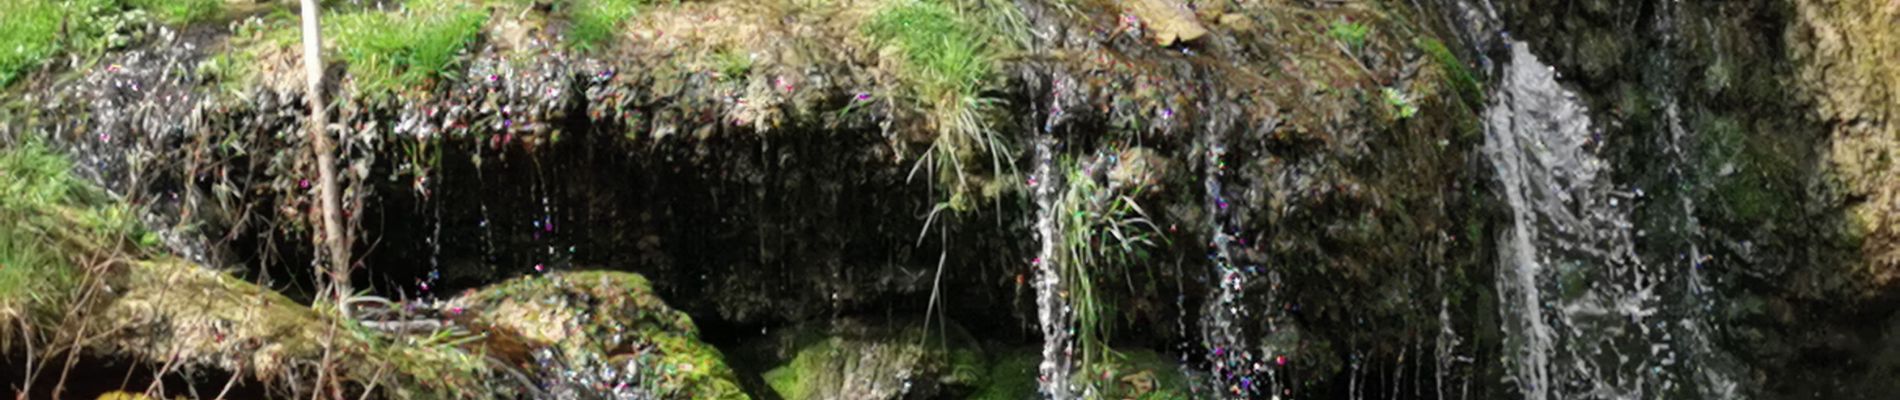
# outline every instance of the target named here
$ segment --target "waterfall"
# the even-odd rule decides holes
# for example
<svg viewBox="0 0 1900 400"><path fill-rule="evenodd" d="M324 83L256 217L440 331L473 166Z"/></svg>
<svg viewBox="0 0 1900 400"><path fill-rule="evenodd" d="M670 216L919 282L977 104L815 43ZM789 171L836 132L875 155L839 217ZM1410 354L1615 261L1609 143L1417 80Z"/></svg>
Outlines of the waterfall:
<svg viewBox="0 0 1900 400"><path fill-rule="evenodd" d="M1255 364L1246 341L1246 333L1240 323L1249 320L1243 304L1246 276L1235 264L1232 248L1235 240L1226 222L1231 214L1221 179L1226 170L1225 159L1227 150L1219 127L1208 127L1204 140L1206 148L1204 171L1205 208L1208 219L1210 257L1213 267L1212 275L1216 280L1203 314L1202 329L1203 341L1208 351L1209 363L1214 378L1222 382L1226 394L1238 396L1259 390L1252 375Z"/></svg>
<svg viewBox="0 0 1900 400"><path fill-rule="evenodd" d="M1505 361L1518 390L1528 399L1626 399L1672 397L1719 392L1734 396L1733 384L1713 369L1690 362L1719 356L1700 328L1701 311L1695 298L1705 293L1695 266L1700 255L1690 239L1683 245L1688 265L1665 262L1650 265L1637 255L1635 241L1645 236L1628 217L1636 202L1645 200L1643 190L1619 191L1609 179L1609 164L1595 153L1601 142L1601 131L1592 126L1581 100L1558 84L1554 70L1537 59L1522 42L1510 42L1508 60L1498 80L1492 103L1485 112L1485 153L1493 166L1511 221L1499 242L1500 262L1496 282L1506 342ZM1678 124L1671 124L1671 147L1685 135ZM1693 214L1693 203L1683 194L1678 212ZM1677 149L1670 172L1678 174L1684 160ZM1693 215L1689 225L1670 229L1693 229ZM1673 103L1668 114L1674 120Z"/></svg>
<svg viewBox="0 0 1900 400"><path fill-rule="evenodd" d="M1043 335L1042 361L1038 367L1040 392L1050 398L1059 400L1074 398L1069 389L1073 360L1071 310L1061 294L1064 287L1061 277L1062 234L1059 227L1058 202L1061 196L1060 174L1054 171L1056 163L1054 129L1062 117L1060 95L1052 103L1051 111L1042 133L1033 137L1035 167L1029 182L1037 209L1034 229L1040 245L1037 257L1032 261L1035 274L1033 278L1040 329ZM1060 85L1066 82L1058 78L1055 82ZM1061 94L1061 85L1056 92Z"/></svg>

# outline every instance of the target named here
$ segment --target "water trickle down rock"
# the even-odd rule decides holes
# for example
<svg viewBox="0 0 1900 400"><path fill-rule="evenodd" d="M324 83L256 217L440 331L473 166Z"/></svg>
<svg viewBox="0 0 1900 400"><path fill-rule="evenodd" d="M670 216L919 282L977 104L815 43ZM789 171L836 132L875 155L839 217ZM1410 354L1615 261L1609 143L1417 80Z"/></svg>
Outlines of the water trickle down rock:
<svg viewBox="0 0 1900 400"><path fill-rule="evenodd" d="M1037 210L1034 229L1040 245L1037 257L1033 261L1038 323L1043 336L1042 361L1038 367L1040 393L1055 399L1066 399L1075 397L1069 391L1070 374L1073 370L1073 354L1071 310L1061 295L1064 285L1061 279L1060 254L1062 250L1060 220L1057 210L1061 192L1059 185L1060 175L1054 172L1056 160L1054 152L1055 143L1054 130L1063 120L1064 89L1074 85L1073 81L1064 77L1054 77L1054 94L1043 130L1033 138L1035 146L1033 175L1029 184L1033 192Z"/></svg>
<svg viewBox="0 0 1900 400"><path fill-rule="evenodd" d="M1538 60L1522 42L1513 42L1490 108L1485 111L1486 133L1485 153L1493 164L1512 222L1502 236L1497 282L1507 352L1505 360L1518 389L1527 399L1620 399L1683 395L1696 382L1683 380L1685 361L1710 348L1693 322L1692 290L1672 290L1685 283L1669 265L1646 265L1634 252L1637 233L1629 219L1627 205L1643 195L1640 188L1631 193L1618 192L1609 179L1607 163L1596 154L1597 134L1577 96L1559 85L1552 68Z"/></svg>
<svg viewBox="0 0 1900 400"><path fill-rule="evenodd" d="M1221 180L1225 172L1226 147L1220 130L1210 127L1204 136L1205 146L1204 184L1210 243L1209 256L1215 281L1203 314L1202 328L1203 342L1207 349L1211 371L1215 378L1231 388L1226 394L1239 395L1251 390L1254 383L1251 366L1253 360L1246 341L1246 333L1241 324L1248 320L1248 314L1243 306L1244 290L1247 278L1236 264L1231 248L1235 237L1229 233L1228 219L1232 217Z"/></svg>

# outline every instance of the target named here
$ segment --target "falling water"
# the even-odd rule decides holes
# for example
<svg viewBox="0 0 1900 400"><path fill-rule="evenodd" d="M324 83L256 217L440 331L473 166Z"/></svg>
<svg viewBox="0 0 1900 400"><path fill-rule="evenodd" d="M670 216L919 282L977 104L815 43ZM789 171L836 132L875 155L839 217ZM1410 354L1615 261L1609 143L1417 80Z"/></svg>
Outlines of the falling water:
<svg viewBox="0 0 1900 400"><path fill-rule="evenodd" d="M1230 206L1225 196L1221 180L1226 170L1225 158L1227 150L1218 128L1210 128L1204 138L1206 149L1204 171L1205 208L1208 216L1207 227L1210 231L1210 257L1213 267L1213 276L1217 279L1213 291L1204 311L1202 336L1208 351L1209 363L1215 378L1223 382L1225 393L1240 397L1256 390L1254 376L1256 362L1250 353L1242 323L1249 319L1242 303L1247 278L1236 264L1232 249L1236 238L1230 232L1228 221Z"/></svg>
<svg viewBox="0 0 1900 400"><path fill-rule="evenodd" d="M1030 183L1038 210L1034 229L1041 243L1037 258L1032 261L1035 271L1034 284L1040 329L1043 334L1042 361L1038 367L1040 392L1056 400L1074 398L1069 389L1069 375L1072 370L1071 310L1060 294L1064 287L1061 276L1059 252L1062 248L1057 207L1061 195L1059 177L1055 171L1054 128L1062 117L1062 98L1057 95L1042 133L1035 138L1035 166ZM1058 77L1056 81L1058 95L1066 81Z"/></svg>
<svg viewBox="0 0 1900 400"><path fill-rule="evenodd" d="M1555 71L1532 55L1525 44L1513 41L1491 105L1486 111L1486 154L1493 164L1512 220L1501 241L1497 286L1507 343L1505 360L1518 389L1528 399L1625 399L1671 397L1707 391L1716 379L1701 377L1684 381L1685 374L1710 375L1704 367L1687 364L1715 351L1698 328L1693 286L1700 285L1693 269L1669 264L1647 265L1635 252L1634 241L1643 236L1629 221L1629 211L1644 195L1641 189L1622 193L1609 180L1609 165L1596 154L1602 139L1577 97L1557 83ZM1690 244L1686 250L1692 259L1698 251Z"/></svg>

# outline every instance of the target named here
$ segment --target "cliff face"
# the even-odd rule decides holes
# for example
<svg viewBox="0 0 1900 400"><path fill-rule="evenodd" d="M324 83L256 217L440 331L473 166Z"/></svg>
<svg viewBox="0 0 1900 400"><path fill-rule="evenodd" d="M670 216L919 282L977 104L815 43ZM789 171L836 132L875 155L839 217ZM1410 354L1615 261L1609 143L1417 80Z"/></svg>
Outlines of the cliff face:
<svg viewBox="0 0 1900 400"><path fill-rule="evenodd" d="M1037 264L1032 187L1059 184L1068 264L1090 277L1060 291L1075 304L1105 310L1092 326L1118 345L1179 351L1195 365L1240 362L1248 374L1283 371L1272 385L1234 382L1211 390L1261 396L1277 390L1325 396L1366 372L1430 368L1457 379L1489 382L1491 370L1420 361L1420 353L1481 354L1496 345L1487 295L1492 224L1476 152L1483 85L1458 54L1468 47L1419 22L1436 17L1403 2L1149 1L723 1L591 7L565 1L416 2L334 6L326 24L336 113L329 130L343 138L347 217L363 269L354 275L380 295L443 298L513 276L592 266L645 274L659 294L700 321L711 341L744 341L761 327L847 315L938 310L1004 343L1028 343ZM129 202L145 208L165 245L197 262L289 287L310 286L314 160L305 137L293 16L268 5L229 7L209 20L182 24L147 23L138 40L98 53L98 63L52 64L7 89L5 137L45 136L76 156L84 172ZM1202 325L1233 322L1237 348L1208 352ZM1036 143L1053 143L1052 175L1036 176Z"/></svg>
<svg viewBox="0 0 1900 400"><path fill-rule="evenodd" d="M1687 244L1707 253L1697 265L1715 273L1723 347L1749 363L1764 396L1866 396L1893 390L1881 376L1894 370L1892 234L1891 164L1895 78L1893 56L1895 8L1883 2L1781 1L1715 4L1581 1L1514 1L1501 4L1512 35L1534 43L1585 96L1606 127L1618 165L1628 171L1656 171L1658 155L1683 154L1694 166L1678 176L1631 172L1619 180L1650 191L1654 199L1643 205L1652 236L1679 220L1672 200L1684 195L1695 205L1693 233L1661 233L1679 245L1650 248L1648 258L1678 257ZM1686 133L1691 140L1671 141L1671 131ZM1804 373L1776 373L1793 364Z"/></svg>

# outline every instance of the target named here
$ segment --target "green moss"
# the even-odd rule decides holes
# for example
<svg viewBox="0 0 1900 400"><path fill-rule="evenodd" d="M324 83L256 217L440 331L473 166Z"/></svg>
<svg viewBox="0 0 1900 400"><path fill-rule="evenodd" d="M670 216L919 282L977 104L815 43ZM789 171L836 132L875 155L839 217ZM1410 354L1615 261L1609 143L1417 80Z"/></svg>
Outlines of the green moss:
<svg viewBox="0 0 1900 400"><path fill-rule="evenodd" d="M337 57L348 63L348 71L359 94L368 97L376 97L423 87L442 79L452 79L468 46L475 43L488 17L487 13L465 3L445 0L407 0L401 11L344 13L326 19L327 31L335 40Z"/></svg>
<svg viewBox="0 0 1900 400"><path fill-rule="evenodd" d="M1467 107L1473 110L1482 109L1485 102L1483 85L1464 63L1448 48L1441 41L1427 37L1417 39L1415 44L1428 55L1434 59L1445 72L1449 81L1459 97L1464 101Z"/></svg>
<svg viewBox="0 0 1900 400"><path fill-rule="evenodd" d="M525 277L490 286L460 300L486 311L489 324L511 328L534 340L549 343L560 350L568 365L589 365L585 354L612 354L620 348L650 349L624 359L607 360L616 368L626 362L639 362L643 371L654 371L660 378L641 383L654 392L682 398L709 399L745 398L734 373L726 364L720 351L698 340L697 327L686 314L669 308L653 293L650 283L640 275L622 272L586 271L555 274L545 277Z"/></svg>
<svg viewBox="0 0 1900 400"><path fill-rule="evenodd" d="M964 393L982 381L986 373L986 357L969 334L957 326L925 328L915 323L865 325L862 321L845 319L823 326L805 325L782 331L768 340L766 363L780 363L762 376L778 397L790 400L870 397L879 398L896 394L900 385L917 385L914 393Z"/></svg>
<svg viewBox="0 0 1900 400"><path fill-rule="evenodd" d="M1025 400L1038 398L1038 387L1037 380L1039 373L1040 355L1036 349L1025 348L1016 350L998 358L989 368L986 376L978 390L969 398L973 400Z"/></svg>
<svg viewBox="0 0 1900 400"><path fill-rule="evenodd" d="M1094 387L1104 398L1158 400L1167 399L1191 399L1193 392L1185 376L1180 372L1177 363L1149 350L1139 349L1114 352L1113 358L1088 368L1088 373L1074 376L1080 383Z"/></svg>
<svg viewBox="0 0 1900 400"><path fill-rule="evenodd" d="M590 51L608 43L617 33L622 22L632 17L646 1L642 0L578 0L567 3L570 23L566 32L566 37L570 46L580 51Z"/></svg>
<svg viewBox="0 0 1900 400"><path fill-rule="evenodd" d="M174 24L183 24L201 21L217 16L221 12L224 0L127 0L129 4L142 9L148 10L164 22Z"/></svg>

